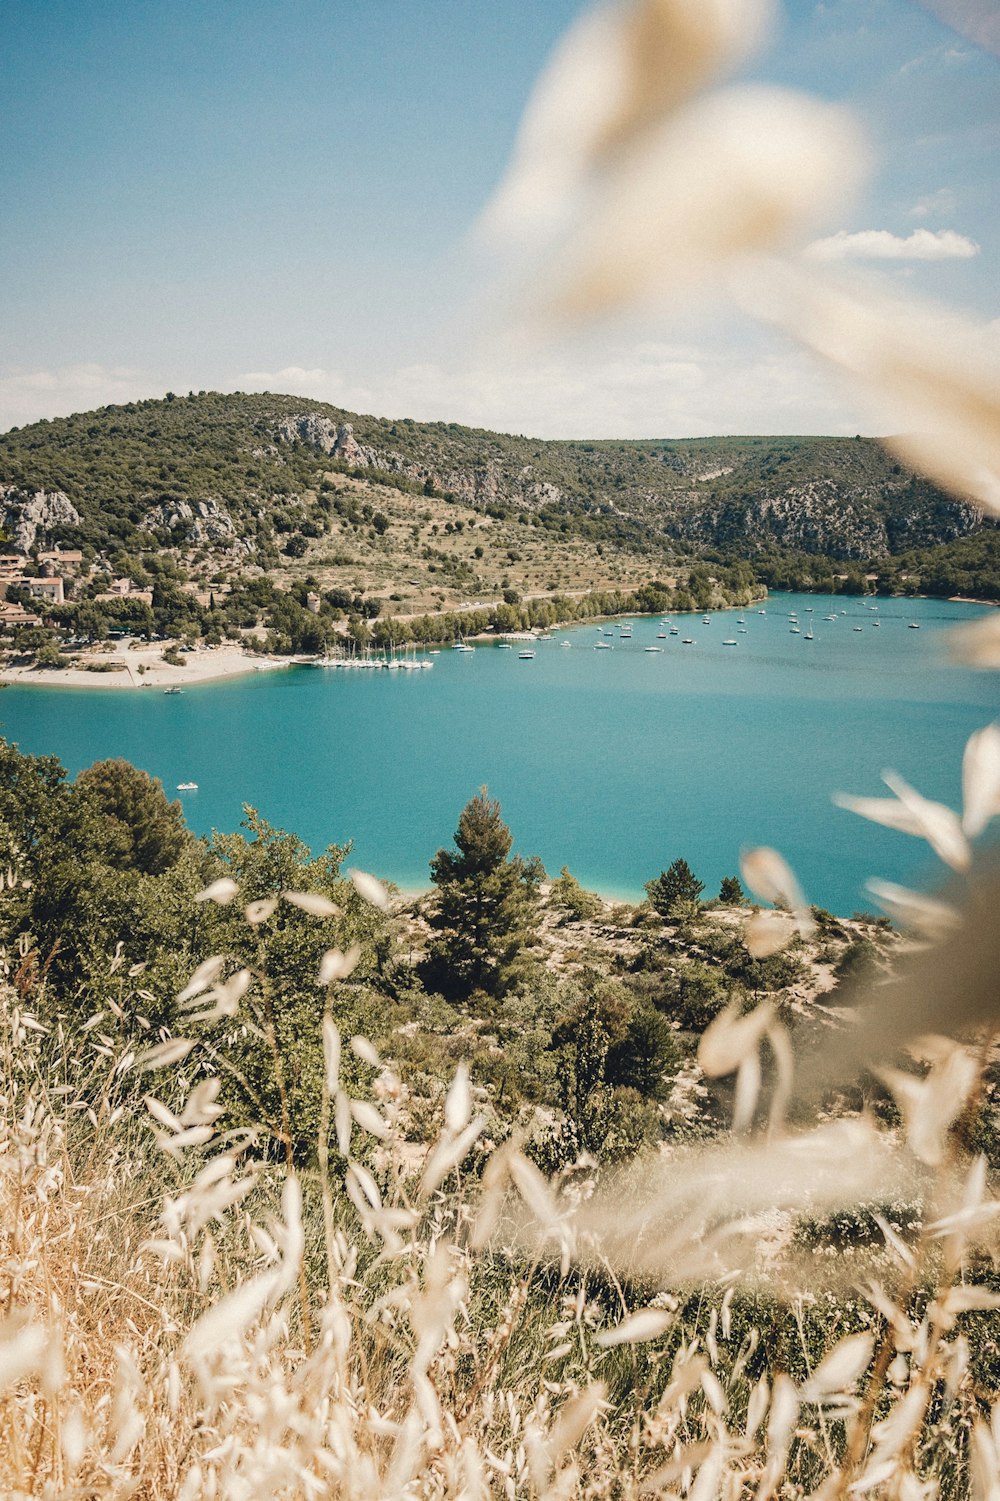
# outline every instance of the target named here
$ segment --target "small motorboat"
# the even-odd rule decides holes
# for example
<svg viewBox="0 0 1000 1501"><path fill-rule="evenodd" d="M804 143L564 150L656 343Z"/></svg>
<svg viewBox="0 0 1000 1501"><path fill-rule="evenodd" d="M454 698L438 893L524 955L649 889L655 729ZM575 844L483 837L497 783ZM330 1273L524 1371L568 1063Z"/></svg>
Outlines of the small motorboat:
<svg viewBox="0 0 1000 1501"><path fill-rule="evenodd" d="M682 644L696 644L693 638L683 638Z"/></svg>
<svg viewBox="0 0 1000 1501"><path fill-rule="evenodd" d="M728 647L735 647L739 644L735 638L731 638L729 639L725 639L722 643L723 646Z"/></svg>
<svg viewBox="0 0 1000 1501"><path fill-rule="evenodd" d="M920 624L917 622L910 622L908 626L909 629L920 629Z"/></svg>
<svg viewBox="0 0 1000 1501"><path fill-rule="evenodd" d="M188 781L177 785L176 791L189 791L198 790L198 784L193 781Z"/></svg>
<svg viewBox="0 0 1000 1501"><path fill-rule="evenodd" d="M644 649L645 652L650 653L662 653L663 648L655 645L647 645Z"/></svg>
<svg viewBox="0 0 1000 1501"><path fill-rule="evenodd" d="M533 649L526 649L519 652L518 656L520 660L533 660L536 654Z"/></svg>

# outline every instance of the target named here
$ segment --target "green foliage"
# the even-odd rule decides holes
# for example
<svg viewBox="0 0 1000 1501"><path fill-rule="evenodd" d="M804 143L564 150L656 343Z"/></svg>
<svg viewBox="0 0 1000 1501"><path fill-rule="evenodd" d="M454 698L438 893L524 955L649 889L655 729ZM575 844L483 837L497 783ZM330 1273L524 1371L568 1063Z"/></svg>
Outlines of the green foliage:
<svg viewBox="0 0 1000 1501"><path fill-rule="evenodd" d="M589 976L583 991L554 1026L551 1043L556 1055L557 1098L567 1122L541 1147L542 1153L569 1161L581 1150L606 1161L621 1160L651 1143L659 1134L658 1117L652 1102L665 1098L680 1056L672 1029L663 1017L616 982Z"/></svg>
<svg viewBox="0 0 1000 1501"><path fill-rule="evenodd" d="M746 900L745 894L739 880L736 876L725 876L721 882L718 901L723 905L731 906L744 904Z"/></svg>
<svg viewBox="0 0 1000 1501"><path fill-rule="evenodd" d="M869 985L877 976L883 967L879 949L870 938L860 936L853 939L841 953L834 964L833 972L837 988L847 985Z"/></svg>
<svg viewBox="0 0 1000 1501"><path fill-rule="evenodd" d="M701 1032L730 1000L732 987L727 982L725 973L716 966L694 958L682 966L660 1001L661 1008L688 1030Z"/></svg>
<svg viewBox="0 0 1000 1501"><path fill-rule="evenodd" d="M686 860L679 858L656 878L647 883L645 887L652 907L664 918L675 917L674 907L677 902L699 903L705 885L695 877Z"/></svg>
<svg viewBox="0 0 1000 1501"><path fill-rule="evenodd" d="M552 882L550 893L550 900L566 909L568 917L577 920L583 920L596 916L601 910L602 905L600 900L595 894L585 890L577 879L572 875L567 867L563 866L557 879Z"/></svg>
<svg viewBox="0 0 1000 1501"><path fill-rule="evenodd" d="M538 881L541 873L538 863L510 857L513 837L501 818L499 802L489 799L485 788L463 808L455 835L456 852L440 849L431 864L432 880L439 894L429 920L436 937L432 940L424 973L427 983L450 999L468 1000L478 992L496 998L508 992L524 974L528 948L535 932Z"/></svg>
<svg viewBox="0 0 1000 1501"><path fill-rule="evenodd" d="M78 775L76 787L83 800L85 811L93 820L90 835L93 849L106 864L157 876L173 866L191 840L179 802L168 802L160 782L121 758L96 763Z"/></svg>

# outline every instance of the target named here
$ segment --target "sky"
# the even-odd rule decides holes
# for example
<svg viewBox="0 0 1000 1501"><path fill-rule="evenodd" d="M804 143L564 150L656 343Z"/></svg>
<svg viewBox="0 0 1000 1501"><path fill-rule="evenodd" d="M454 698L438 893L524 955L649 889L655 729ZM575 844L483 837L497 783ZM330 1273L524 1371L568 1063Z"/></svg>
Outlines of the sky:
<svg viewBox="0 0 1000 1501"><path fill-rule="evenodd" d="M0 0L0 429L105 404L190 389L287 391L382 416L451 421L545 437L673 437L728 433L876 431L871 413L811 357L712 296L666 314L653 310L515 355L492 328L491 266L473 232L510 155L525 102L553 46L583 7L569 0L171 0ZM994 337L1000 328L996 167L1000 145L1000 60L911 0L785 0L774 33L744 74L850 105L868 136L874 165L868 185L825 228L811 254L836 268L860 266L888 289L958 309ZM994 0L927 0L939 9L989 10Z"/></svg>

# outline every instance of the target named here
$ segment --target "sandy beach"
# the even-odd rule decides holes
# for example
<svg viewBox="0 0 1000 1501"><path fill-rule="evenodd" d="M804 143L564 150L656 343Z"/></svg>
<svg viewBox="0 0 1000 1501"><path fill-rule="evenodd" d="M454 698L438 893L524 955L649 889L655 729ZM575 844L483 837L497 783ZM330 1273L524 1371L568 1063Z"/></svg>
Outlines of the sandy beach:
<svg viewBox="0 0 1000 1501"><path fill-rule="evenodd" d="M237 646L206 648L183 654L181 667L163 661L163 644L154 643L94 652L81 652L74 659L77 665L61 669L6 665L0 668L0 684L131 690L181 688L254 672L278 670L292 665L292 659L267 657L247 653ZM88 670L84 663L99 664L102 670Z"/></svg>

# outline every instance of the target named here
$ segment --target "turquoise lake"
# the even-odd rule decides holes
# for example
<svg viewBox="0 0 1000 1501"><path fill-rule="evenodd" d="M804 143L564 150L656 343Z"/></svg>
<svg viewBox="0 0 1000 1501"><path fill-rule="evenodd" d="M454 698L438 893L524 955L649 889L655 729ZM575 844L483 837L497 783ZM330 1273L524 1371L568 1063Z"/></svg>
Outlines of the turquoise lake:
<svg viewBox="0 0 1000 1501"><path fill-rule="evenodd" d="M764 842L779 848L797 871L810 900L842 915L874 905L863 889L869 875L930 887L945 874L921 841L863 821L831 805L830 793L885 794L879 772L893 767L927 795L959 807L961 756L966 737L997 714L996 678L945 663L946 629L984 612L982 607L933 600L881 601L876 615L864 600L776 593L759 609L677 617L680 634L659 639L659 620L634 619L632 640L621 640L619 622L557 630L529 662L489 642L466 654L443 649L429 672L350 672L301 667L185 689L183 694L9 687L0 694L0 732L31 753L55 753L73 773L97 759L121 755L160 778L198 833L237 828L246 802L314 847L354 840L350 862L413 889L428 884L428 860L450 838L462 806L484 783L499 800L520 852L540 855L551 875L566 864L586 886L631 899L672 860L683 855L713 895L722 876L736 872L740 849ZM797 612L802 634L792 634L788 613ZM199 790L176 794L177 783L191 780Z"/></svg>

